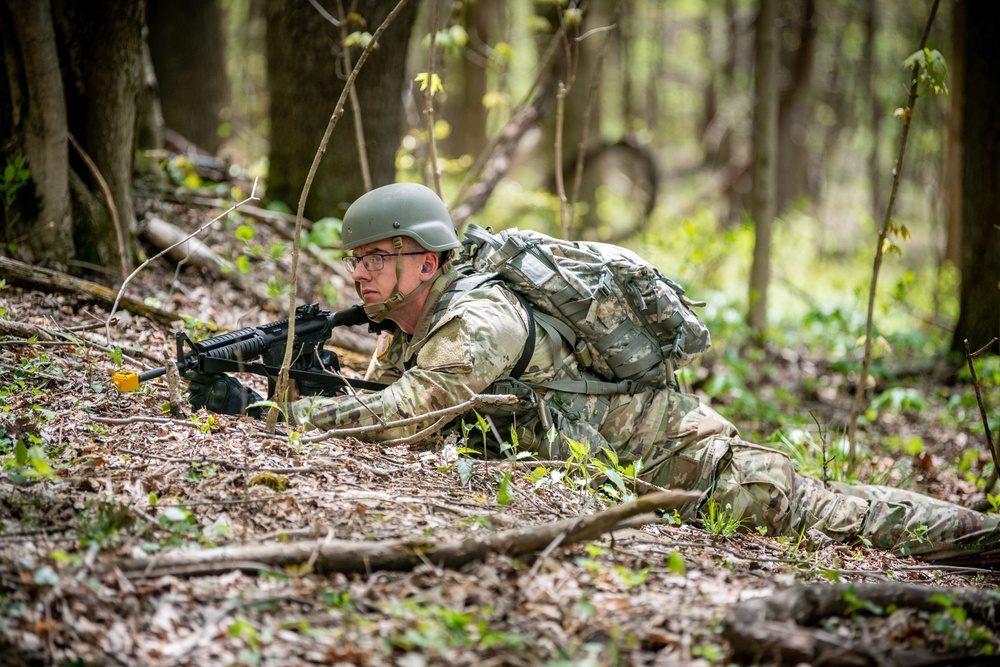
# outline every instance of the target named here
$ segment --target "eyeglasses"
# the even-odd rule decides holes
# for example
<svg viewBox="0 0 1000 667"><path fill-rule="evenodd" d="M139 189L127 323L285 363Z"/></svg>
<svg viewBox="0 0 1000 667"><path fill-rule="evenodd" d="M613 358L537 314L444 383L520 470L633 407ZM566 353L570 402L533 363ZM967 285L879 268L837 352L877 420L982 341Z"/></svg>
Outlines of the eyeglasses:
<svg viewBox="0 0 1000 667"><path fill-rule="evenodd" d="M378 271L384 268L385 258L400 255L423 255L430 251L420 251L418 252L408 252L391 254L373 253L361 256L348 256L342 258L352 273L356 269L359 263L363 263L366 270L372 272Z"/></svg>

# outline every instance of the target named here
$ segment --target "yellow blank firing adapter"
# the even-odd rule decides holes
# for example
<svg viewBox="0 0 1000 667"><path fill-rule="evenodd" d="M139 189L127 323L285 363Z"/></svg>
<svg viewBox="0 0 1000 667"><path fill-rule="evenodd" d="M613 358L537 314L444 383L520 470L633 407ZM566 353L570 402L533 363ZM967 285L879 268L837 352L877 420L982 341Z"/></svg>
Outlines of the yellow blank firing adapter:
<svg viewBox="0 0 1000 667"><path fill-rule="evenodd" d="M138 373L128 370L123 370L116 372L113 376L113 383L120 392L130 392L136 390L142 382L159 377L165 374L167 370L162 367Z"/></svg>
<svg viewBox="0 0 1000 667"><path fill-rule="evenodd" d="M133 371L123 370L115 373L113 377L113 383L120 392L130 392L136 390L139 385L139 375Z"/></svg>

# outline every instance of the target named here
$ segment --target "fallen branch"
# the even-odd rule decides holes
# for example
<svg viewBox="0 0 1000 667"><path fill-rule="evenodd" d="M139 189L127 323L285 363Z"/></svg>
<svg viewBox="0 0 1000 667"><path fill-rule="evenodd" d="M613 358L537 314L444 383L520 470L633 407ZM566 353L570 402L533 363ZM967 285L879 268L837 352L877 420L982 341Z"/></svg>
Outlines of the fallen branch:
<svg viewBox="0 0 1000 667"><path fill-rule="evenodd" d="M950 606L964 608L971 616L996 630L1000 601L992 591L912 585L896 583L873 584L818 584L795 587L766 598L748 600L733 607L723 620L723 635L728 639L736 657L777 664L870 665L905 665L956 664L963 658L972 658L976 653L969 651L944 654L873 643L863 637L857 640L814 627L829 617L849 617L858 611L858 601L883 608L910 608L938 613L945 609L936 596L951 600Z"/></svg>
<svg viewBox="0 0 1000 667"><path fill-rule="evenodd" d="M13 336L26 339L34 338L43 341L51 341L56 340L49 330L41 326L9 320L0 319L0 335L7 336Z"/></svg>
<svg viewBox="0 0 1000 667"><path fill-rule="evenodd" d="M208 576L236 570L254 574L262 568L282 568L313 561L313 569L319 573L342 572L369 572L377 570L408 570L428 562L440 567L456 568L494 553L519 556L540 552L561 535L563 545L591 540L616 529L623 521L658 510L672 510L698 498L700 494L686 491L668 491L644 496L631 503L614 506L598 513L537 526L505 531L481 538L469 538L438 544L424 540L393 540L360 542L343 540L315 540L259 545L241 545L196 551L177 551L154 557L135 558L107 564L133 577L157 577L168 573L178 576Z"/></svg>
<svg viewBox="0 0 1000 667"><path fill-rule="evenodd" d="M50 290L75 292L84 294L105 306L114 306L117 295L115 291L101 284L81 279L53 270L28 264L6 257L0 257L0 271L7 281ZM126 310L134 314L142 315L154 320L166 323L183 319L180 315L156 309L141 302L122 297L119 303Z"/></svg>

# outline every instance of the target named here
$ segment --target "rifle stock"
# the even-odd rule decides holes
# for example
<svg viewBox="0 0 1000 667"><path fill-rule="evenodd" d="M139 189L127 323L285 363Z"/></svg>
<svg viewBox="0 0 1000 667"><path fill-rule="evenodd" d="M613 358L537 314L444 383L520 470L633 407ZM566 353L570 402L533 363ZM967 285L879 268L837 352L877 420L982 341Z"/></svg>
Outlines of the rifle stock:
<svg viewBox="0 0 1000 667"><path fill-rule="evenodd" d="M193 371L201 373L251 373L268 377L269 397L273 394L274 384L284 358L288 332L288 318L257 327L250 327L212 337L199 342L192 341L185 332L176 332L177 368L182 373ZM358 305L332 313L319 308L318 304L308 304L296 308L292 361L288 376L317 390L303 393L337 394L346 386L365 389L382 389L385 384L344 378L339 372L339 361L334 354L332 368L328 371L320 361L319 353L335 327L361 325L369 322L362 306ZM167 368L161 367L138 373L126 370L114 373L113 382L120 392L134 391L141 383L164 375Z"/></svg>

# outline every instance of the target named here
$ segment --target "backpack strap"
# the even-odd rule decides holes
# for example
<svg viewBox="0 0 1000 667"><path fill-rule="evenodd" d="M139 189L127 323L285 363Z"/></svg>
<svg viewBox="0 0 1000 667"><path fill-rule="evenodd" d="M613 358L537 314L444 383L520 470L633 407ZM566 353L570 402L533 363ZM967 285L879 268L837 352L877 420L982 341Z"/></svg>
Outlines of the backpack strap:
<svg viewBox="0 0 1000 667"><path fill-rule="evenodd" d="M513 379L518 380L527 368L535 349L536 335L536 331L535 314L531 305L525 296L514 290L510 290L521 304L526 314L528 327L528 336L521 355L513 369L511 371L509 377Z"/></svg>

